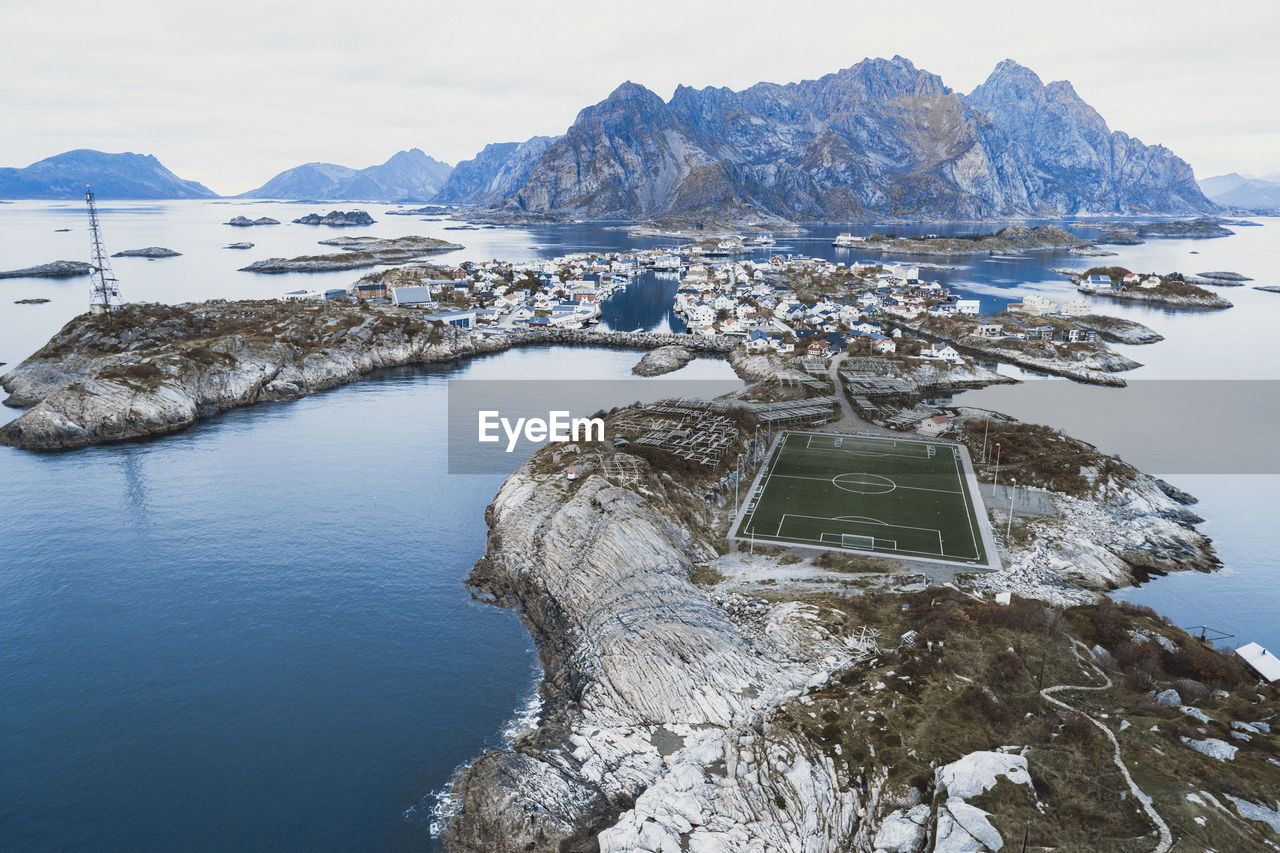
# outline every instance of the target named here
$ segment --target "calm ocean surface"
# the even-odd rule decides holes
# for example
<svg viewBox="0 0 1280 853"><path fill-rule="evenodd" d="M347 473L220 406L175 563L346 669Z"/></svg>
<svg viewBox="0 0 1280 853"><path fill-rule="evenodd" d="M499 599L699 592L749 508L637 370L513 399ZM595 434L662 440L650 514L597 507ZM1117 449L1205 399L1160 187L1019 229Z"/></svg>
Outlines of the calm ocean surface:
<svg viewBox="0 0 1280 853"><path fill-rule="evenodd" d="M445 396L449 378L623 378L636 353L542 348L501 354L450 367L382 371L357 384L290 403L236 410L168 438L53 455L0 451L0 848L19 850L421 849L429 844L424 798L441 787L454 767L502 740L502 730L529 699L537 674L535 650L515 615L470 601L462 582L484 547L483 511L503 477L445 474ZM167 260L113 259L126 299L175 302L272 296L298 286L345 286L360 272L262 277L235 271L255 259L315 252L315 242L341 232L294 225L236 229L218 224L234 215L289 220L322 206L227 202L107 203L101 214L110 251L160 245L184 254ZM1208 624L1278 650L1279 533L1273 522L1280 477L1155 472L1195 494L1226 566L1222 572L1161 578L1123 597L1152 605L1182 625ZM1129 378L1280 379L1280 360L1274 353L1280 296L1244 288L1221 289L1238 307L1206 315L1116 305L1108 311L1145 322L1167 336L1162 344L1121 349L1146 365ZM468 247L441 260L549 257L572 251L670 244L597 227L444 231L445 223L384 215L375 205L376 225L353 233L446 236ZM1234 269L1267 284L1280 284L1280 222L1266 223L1218 241L1164 240L1118 250L1114 263L1148 271ZM17 364L85 306L88 280L0 279L0 361ZM87 256L85 213L77 203L0 203L0 270ZM1073 290L1051 267L1089 267L1092 259L1041 255L956 263L957 269L927 274L995 309L1032 291L1063 299ZM669 309L674 280L646 277L605 308L605 321L616 328L681 328ZM1097 406L1069 430L1141 464L1141 441L1105 419L1110 389L1097 389ZM820 232L781 241L772 250L854 259ZM1019 414L1019 396L994 390L968 393L962 401ZM675 377L724 378L732 374L722 362L698 360ZM1176 437L1178 423L1138 425ZM259 244L247 252L220 248L241 239ZM47 305L14 306L13 299L52 298ZM1270 440L1275 426L1264 424L1257 440Z"/></svg>

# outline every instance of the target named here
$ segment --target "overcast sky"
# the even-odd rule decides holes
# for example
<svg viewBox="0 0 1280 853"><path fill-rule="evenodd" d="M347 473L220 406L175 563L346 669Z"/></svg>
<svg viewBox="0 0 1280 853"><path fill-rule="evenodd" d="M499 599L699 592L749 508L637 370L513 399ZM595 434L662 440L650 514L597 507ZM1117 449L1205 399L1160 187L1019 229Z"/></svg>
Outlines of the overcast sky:
<svg viewBox="0 0 1280 853"><path fill-rule="evenodd" d="M1280 113L1275 100L1280 74L1280 2L1078 2L1063 4L965 2L703 2L696 0L457 2L362 0L205 0L0 1L0 165L22 166L55 153L80 147L154 154L173 171L226 195L256 187L283 169L317 159L363 168L413 146L450 163L469 158L486 143L562 133L579 111L630 78L668 99L676 85L745 87L761 80L785 82L822 76L868 57L902 55L967 93L1003 58L1014 58L1048 80L1068 79L1114 128L1168 147L1189 161L1200 178L1227 172L1280 172Z"/></svg>

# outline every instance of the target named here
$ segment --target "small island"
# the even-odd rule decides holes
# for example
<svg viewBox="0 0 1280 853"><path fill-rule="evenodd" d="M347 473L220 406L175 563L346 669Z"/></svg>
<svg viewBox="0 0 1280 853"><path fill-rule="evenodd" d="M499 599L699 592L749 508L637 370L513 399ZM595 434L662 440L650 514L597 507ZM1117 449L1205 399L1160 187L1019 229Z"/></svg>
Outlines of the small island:
<svg viewBox="0 0 1280 853"><path fill-rule="evenodd" d="M1139 274L1122 267L1096 267L1073 276L1073 280L1081 293L1123 301L1146 302L1177 308L1210 309L1223 309L1232 307L1232 303L1224 298L1187 281L1183 275L1175 272L1163 275L1153 273Z"/></svg>
<svg viewBox="0 0 1280 853"><path fill-rule="evenodd" d="M344 227L363 226L372 224L376 221L366 212L361 210L355 210L348 212L334 210L323 216L314 213L292 220L296 224Z"/></svg>
<svg viewBox="0 0 1280 853"><path fill-rule="evenodd" d="M163 247L152 246L144 248L129 250L125 250L114 253L111 257L138 257L152 259L174 257L181 256L179 252Z"/></svg>
<svg viewBox="0 0 1280 853"><path fill-rule="evenodd" d="M1146 238L1165 238L1206 239L1229 236L1235 233L1224 227L1217 219L1205 217L1189 220L1161 221L1136 223L1132 222L1115 222L1099 223L1104 232L1095 242L1099 244L1118 245L1138 245L1144 243Z"/></svg>
<svg viewBox="0 0 1280 853"><path fill-rule="evenodd" d="M1100 331L1072 317L1005 313L991 317L982 317L963 315L930 316L909 320L898 320L896 324L925 338L947 344L961 352L1005 362L1039 372L1070 378L1084 383L1123 387L1127 383L1115 373L1134 369L1141 365L1112 350L1103 343ZM1113 335L1136 333L1122 324L1111 326Z"/></svg>
<svg viewBox="0 0 1280 853"><path fill-rule="evenodd" d="M93 271L93 266L84 262L59 260L41 265L8 271L0 271L0 279L17 278L63 278L87 275Z"/></svg>
<svg viewBox="0 0 1280 853"><path fill-rule="evenodd" d="M255 220L252 220L244 216L236 216L224 223L226 225L238 227L266 226L271 225L279 225L280 221L269 217L262 217Z"/></svg>
<svg viewBox="0 0 1280 853"><path fill-rule="evenodd" d="M254 248L255 244L248 241L243 241L241 242L232 243L222 247L225 249L242 250L246 250Z"/></svg>
<svg viewBox="0 0 1280 853"><path fill-rule="evenodd" d="M863 239L843 236L837 238L835 245L876 251L915 255L962 256L1003 254L1046 249L1075 249L1089 247L1089 241L1056 225L1032 227L1014 224L991 235L892 237L880 234L873 234Z"/></svg>
<svg viewBox="0 0 1280 853"><path fill-rule="evenodd" d="M632 369L632 373L641 376L654 376L661 375L678 370L688 364L696 355L686 347L680 346L667 346L648 351Z"/></svg>
<svg viewBox="0 0 1280 853"><path fill-rule="evenodd" d="M410 236L395 238L364 237L336 238L319 242L323 245L337 246L351 251L322 255L299 256L291 259L273 258L257 261L241 269L241 271L269 274L293 272L324 272L357 269L383 264L402 264L430 254L463 249L462 245L430 237Z"/></svg>
<svg viewBox="0 0 1280 853"><path fill-rule="evenodd" d="M26 305L45 304L50 302L51 300L47 298L38 297L36 298L27 298L15 300L13 304Z"/></svg>

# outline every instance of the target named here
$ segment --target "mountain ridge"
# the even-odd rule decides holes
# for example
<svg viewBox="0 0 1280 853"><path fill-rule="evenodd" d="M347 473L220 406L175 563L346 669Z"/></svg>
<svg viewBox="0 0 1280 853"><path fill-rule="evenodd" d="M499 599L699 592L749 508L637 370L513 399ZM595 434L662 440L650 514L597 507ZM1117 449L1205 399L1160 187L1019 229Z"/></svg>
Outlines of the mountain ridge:
<svg viewBox="0 0 1280 853"><path fill-rule="evenodd" d="M96 197L102 200L153 199L218 198L217 194L200 183L181 179L167 168L153 155L144 155L131 152L110 153L89 149L73 149L37 161L26 167L0 167L0 198L17 199L74 199L83 197L86 185L91 185Z"/></svg>
<svg viewBox="0 0 1280 853"><path fill-rule="evenodd" d="M431 200L445 184L454 168L425 154L421 149L414 148L394 154L384 163L360 169L324 162L307 163L281 172L256 189L239 194L237 198L293 199L310 199L324 201L426 202Z"/></svg>
<svg viewBox="0 0 1280 853"><path fill-rule="evenodd" d="M939 77L896 55L893 59L868 59L814 80L783 84L761 82L745 89L677 87L669 101L628 80L598 103L582 109L564 135L553 142L533 165L524 184L488 208L495 213L560 217L681 219L709 216L797 221L839 221L908 218L974 219L1082 215L1143 215L1207 213L1219 209L1198 189L1190 166L1167 149L1117 132L1063 80L1044 84L1034 72L1009 59L998 64L988 79L967 96L955 92Z"/></svg>

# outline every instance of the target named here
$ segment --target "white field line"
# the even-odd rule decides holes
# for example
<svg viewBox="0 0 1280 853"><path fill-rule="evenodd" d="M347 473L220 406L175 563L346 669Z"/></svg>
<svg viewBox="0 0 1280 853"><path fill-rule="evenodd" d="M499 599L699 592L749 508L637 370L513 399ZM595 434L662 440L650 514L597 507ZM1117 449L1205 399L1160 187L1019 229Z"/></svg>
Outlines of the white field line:
<svg viewBox="0 0 1280 853"><path fill-rule="evenodd" d="M932 556L947 556L943 548L941 534L939 530L935 528L919 527L904 525L885 524L881 522L886 527L904 530L911 530L934 533L938 541L938 551ZM831 522L840 520L836 518L784 513L779 523L776 538L783 538L780 532L787 518L806 519ZM809 541L822 541L820 532L820 540L813 540L807 537L785 537ZM904 551L900 553L908 553L927 554L930 552Z"/></svg>
<svg viewBox="0 0 1280 853"><path fill-rule="evenodd" d="M852 474L863 474L880 477L885 476L866 472L846 472L831 478L810 477L798 475L788 475L776 474L771 476L778 478L810 480L830 483L843 491L850 491L839 486L835 481L836 477ZM907 486L896 483L889 478L885 477L888 482L893 484L895 488L919 491L958 495L963 496L964 492L956 491ZM891 490L880 493L860 493L863 494L888 494Z"/></svg>
<svg viewBox="0 0 1280 853"><path fill-rule="evenodd" d="M964 501L964 514L970 530L972 543L974 548L974 559L978 558L980 551L977 540L977 535L974 529L972 516L973 512L972 505L972 498L968 501ZM964 482L963 473L960 467L960 461L959 456L953 454L953 459L955 464L958 484L961 488L963 493Z"/></svg>

